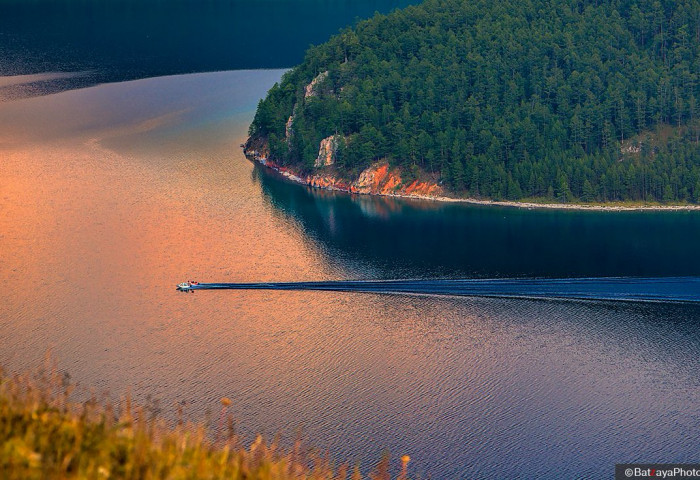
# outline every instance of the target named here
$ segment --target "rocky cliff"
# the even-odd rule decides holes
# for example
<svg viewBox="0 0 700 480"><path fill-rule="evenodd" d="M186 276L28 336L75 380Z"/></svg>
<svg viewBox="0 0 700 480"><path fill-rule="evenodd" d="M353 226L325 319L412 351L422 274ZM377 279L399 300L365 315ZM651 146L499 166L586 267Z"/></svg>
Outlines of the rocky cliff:
<svg viewBox="0 0 700 480"><path fill-rule="evenodd" d="M318 166L310 173L306 173L298 169L283 166L270 159L268 144L260 139L249 139L244 146L244 153L246 157L278 172L290 180L316 188L359 194L397 196L408 196L422 198L435 198L444 196L444 189L434 181L424 180L417 180L405 181L400 170L392 167L385 161L377 162L364 169L356 179L348 180L341 178L339 174L331 168L320 168L332 165L332 157L334 150L334 139L330 137L321 142L319 154L317 161Z"/></svg>
<svg viewBox="0 0 700 480"><path fill-rule="evenodd" d="M320 140L318 154L314 162L313 172L303 172L300 167L295 168L281 165L271 156L267 139L259 136L249 138L244 147L246 157L276 171L296 182L316 188L360 194L400 196L427 197L434 198L444 196L444 189L434 180L420 180L414 179L407 181L399 168L390 166L386 161L375 162L361 172L357 178L349 180L333 167L336 161L339 147L348 138L335 134ZM317 96L328 75L328 70L318 74L304 89L304 101ZM294 123L297 115L298 105L294 105L292 113L286 121L284 141L289 145L294 135Z"/></svg>
<svg viewBox="0 0 700 480"><path fill-rule="evenodd" d="M320 142L318 155L313 166L316 168L333 165L335 162L337 152L340 139L340 136L336 135L332 135L324 139Z"/></svg>

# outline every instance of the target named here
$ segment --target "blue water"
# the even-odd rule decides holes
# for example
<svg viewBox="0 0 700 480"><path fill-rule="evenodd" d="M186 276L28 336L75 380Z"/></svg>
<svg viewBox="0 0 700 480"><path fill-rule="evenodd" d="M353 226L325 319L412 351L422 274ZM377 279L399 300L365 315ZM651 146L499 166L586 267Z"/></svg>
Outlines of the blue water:
<svg viewBox="0 0 700 480"><path fill-rule="evenodd" d="M183 404L190 419L201 421L223 396L233 399L232 412L245 439L280 433L287 444L300 429L306 442L340 461L361 462L366 473L384 450L411 456L410 472L426 478L611 478L615 462L697 462L700 422L700 308L695 301L700 270L700 215L692 212L575 212L476 207L353 196L308 190L249 163L239 151L256 102L283 72L268 71L186 76L122 83L5 103L0 111L5 144L1 141L0 274L10 280L0 310L0 361L19 372L36 364L49 347L72 377L117 399L130 389L138 403L158 398L165 416ZM68 72L75 73L0 88L0 97L33 96L126 79L209 70L290 66L301 60L306 43L321 41L357 16L407 3L398 1L114 2L4 0L0 5L0 72L4 75ZM284 289L212 291L181 296L173 284L187 278L230 283L285 282ZM573 298L577 301L546 301L494 296ZM386 279L424 279L398 283Z"/></svg>
<svg viewBox="0 0 700 480"><path fill-rule="evenodd" d="M81 76L36 84L22 89L15 87L3 96L22 96L43 94L102 83L174 74L229 70L290 67L300 63L309 45L322 43L342 28L352 24L358 19L419 2L419 0L204 0L0 0L0 75L23 75L44 72L81 72Z"/></svg>
<svg viewBox="0 0 700 480"><path fill-rule="evenodd" d="M643 277L695 276L700 275L700 258L696 243L700 236L700 212L615 212L565 211L473 206L348 195L299 187L268 170L257 167L256 179L269 203L283 215L303 225L306 233L326 250L330 261L339 263L351 270L350 278L500 278Z"/></svg>
<svg viewBox="0 0 700 480"><path fill-rule="evenodd" d="M0 314L0 362L13 372L37 365L48 347L74 379L116 400L129 390L141 405L156 400L166 419L182 405L189 419L200 421L227 396L244 442L261 432L290 446L299 430L306 443L368 472L386 448L396 457L411 455L410 472L423 478L606 478L620 461L695 462L700 434L700 305L687 301L697 297L699 214L526 211L331 194L291 184L247 161L240 150L256 101L283 71L240 71L158 78L111 84L0 104L3 202L0 218L0 276L7 280ZM174 283L187 279L244 283L293 282L284 289L175 292ZM580 295L585 286L587 301L558 301L472 296L477 293L523 296ZM658 301L610 301L614 292ZM316 285L330 287L331 292L302 288ZM428 279L401 283L382 279Z"/></svg>
<svg viewBox="0 0 700 480"><path fill-rule="evenodd" d="M562 299L601 301L605 300L616 301L674 303L679 302L700 303L700 277L634 278L622 278L518 279L498 279L492 280L474 279L452 280L373 280L304 282L226 283L196 283L181 289L183 291L206 290L286 290L352 292L391 294L484 297L505 298Z"/></svg>

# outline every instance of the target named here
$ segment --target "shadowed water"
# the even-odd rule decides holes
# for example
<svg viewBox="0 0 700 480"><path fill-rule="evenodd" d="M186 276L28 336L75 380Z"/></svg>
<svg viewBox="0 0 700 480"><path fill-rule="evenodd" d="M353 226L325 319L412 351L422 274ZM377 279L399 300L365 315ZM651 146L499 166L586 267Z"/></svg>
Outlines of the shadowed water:
<svg viewBox="0 0 700 480"><path fill-rule="evenodd" d="M384 279L397 278L539 277L546 278L634 276L643 277L693 276L700 272L700 257L697 253L696 241L700 236L700 214L696 212L656 212L650 211L604 212L526 209L405 200L388 197L351 196L340 193L299 187L268 170L257 168L255 173L269 202L288 218L301 224L312 238L331 249L329 256L353 271L352 278L362 278L369 274Z"/></svg>
<svg viewBox="0 0 700 480"><path fill-rule="evenodd" d="M235 290L181 295L172 287L187 278L242 282L335 282L355 278L577 277L607 275L696 276L700 273L696 251L698 215L541 212L442 205L311 192L259 169L244 158L240 149L257 100L283 74L280 70L232 72L149 79L0 103L0 274L5 289L0 305L0 364L15 372L38 364L47 347L76 381L118 398L130 389L139 403L155 397L167 417L181 404L189 418L203 420L224 396L231 398L238 431L248 439L258 432L278 434L288 445L300 429L306 441L336 458L369 466L387 448L395 455L411 455L410 472L432 478L609 478L618 462L693 462L700 439L700 307L694 304L577 302L322 291Z"/></svg>
<svg viewBox="0 0 700 480"><path fill-rule="evenodd" d="M39 79L11 86L0 83L0 99L39 95L103 83L175 74L212 71L290 67L302 62L305 50L312 44L320 44L357 19L418 3L418 0L166 0L0 0L0 75L19 76L49 72L83 72L79 75Z"/></svg>

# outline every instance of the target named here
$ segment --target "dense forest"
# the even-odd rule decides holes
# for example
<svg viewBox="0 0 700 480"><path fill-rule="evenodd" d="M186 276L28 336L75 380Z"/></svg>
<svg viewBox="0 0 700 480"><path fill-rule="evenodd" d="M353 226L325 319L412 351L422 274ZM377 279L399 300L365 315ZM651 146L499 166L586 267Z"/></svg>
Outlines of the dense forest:
<svg viewBox="0 0 700 480"><path fill-rule="evenodd" d="M432 174L447 188L461 195L498 199L542 198L563 201L621 201L700 202L700 0L427 0L420 5L371 18L339 33L324 44L309 49L302 64L289 71L260 103L250 130L251 137L268 140L271 156L280 163L311 171L322 139L338 133L337 171L352 177L377 159L386 159L408 178ZM313 81L313 96L306 87Z"/></svg>

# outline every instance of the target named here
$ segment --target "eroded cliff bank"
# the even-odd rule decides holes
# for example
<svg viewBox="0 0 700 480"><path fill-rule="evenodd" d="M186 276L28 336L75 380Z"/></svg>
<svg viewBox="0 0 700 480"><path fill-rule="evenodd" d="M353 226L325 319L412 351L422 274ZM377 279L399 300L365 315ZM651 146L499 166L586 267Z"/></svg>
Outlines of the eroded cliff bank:
<svg viewBox="0 0 700 480"><path fill-rule="evenodd" d="M360 194L412 197L428 199L436 199L446 198L444 189L435 181L423 180L416 179L407 181L403 178L400 169L391 167L388 162L382 161L374 163L362 171L356 179L344 179L334 169L332 140L326 139L320 143L319 155L313 171L305 173L298 169L280 165L270 158L269 147L264 140L250 138L243 147L246 157L278 172L290 180L316 188Z"/></svg>
<svg viewBox="0 0 700 480"><path fill-rule="evenodd" d="M270 158L268 144L260 138L250 138L243 146L244 153L247 158L279 173L288 179L297 183L320 189L358 194L412 198L448 202L457 202L481 205L522 208L607 211L625 211L654 210L672 211L687 210L700 211L700 205L690 205L628 204L622 203L594 204L566 203L543 203L519 201L501 201L472 198L462 198L451 196L449 192L435 181L420 180L404 181L398 168L392 168L387 161L375 162L360 173L356 180L343 179L332 167L332 155L328 154L328 141L322 142L314 171L305 173L298 169L280 165Z"/></svg>

